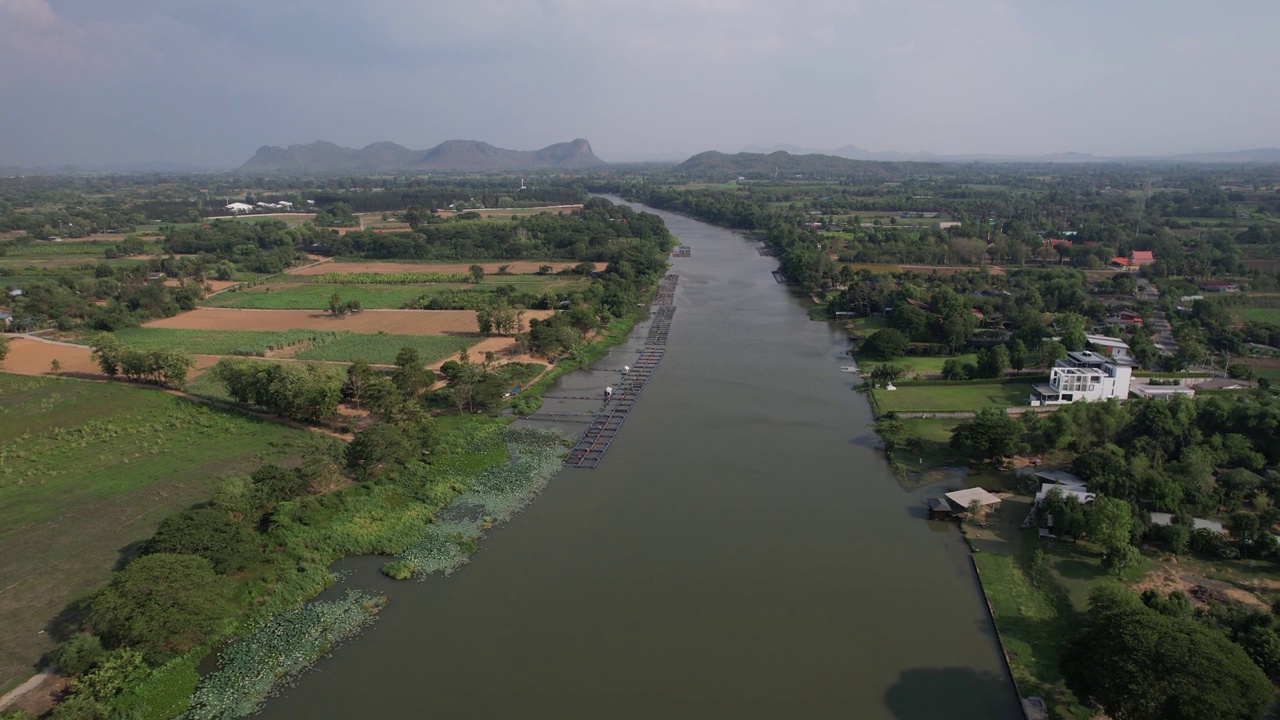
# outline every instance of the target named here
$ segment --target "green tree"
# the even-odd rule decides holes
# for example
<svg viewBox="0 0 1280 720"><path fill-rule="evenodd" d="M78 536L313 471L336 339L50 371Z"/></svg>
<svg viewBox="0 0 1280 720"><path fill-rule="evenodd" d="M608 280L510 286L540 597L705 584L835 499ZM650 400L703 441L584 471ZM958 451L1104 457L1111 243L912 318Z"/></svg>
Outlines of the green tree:
<svg viewBox="0 0 1280 720"><path fill-rule="evenodd" d="M90 633L82 632L73 635L56 649L52 656L53 662L61 673L68 675L79 675L91 669L103 656L104 650L98 637Z"/></svg>
<svg viewBox="0 0 1280 720"><path fill-rule="evenodd" d="M230 581L216 573L208 560L197 555L161 554L139 556L113 577L110 583L92 599L87 622L106 640L138 649L150 662L159 662L196 646L223 624L233 613Z"/></svg>
<svg viewBox="0 0 1280 720"><path fill-rule="evenodd" d="M403 429L390 423L377 423L358 432L347 449L347 464L352 470L367 476L375 475L385 469L403 465L415 457L415 448Z"/></svg>
<svg viewBox="0 0 1280 720"><path fill-rule="evenodd" d="M485 275L484 268L478 264L472 264L468 270L471 282L474 284L478 284L482 282Z"/></svg>
<svg viewBox="0 0 1280 720"><path fill-rule="evenodd" d="M1129 545L1133 526L1133 520L1129 503L1121 499L1110 497L1097 497L1091 505L1088 515L1089 519L1088 531L1090 538L1108 550Z"/></svg>
<svg viewBox="0 0 1280 720"><path fill-rule="evenodd" d="M8 337L0 335L0 364L7 358L10 348L10 341Z"/></svg>
<svg viewBox="0 0 1280 720"><path fill-rule="evenodd" d="M1061 343L1057 341L1049 340L1042 343L1039 358L1038 365L1042 367L1049 367L1053 365L1055 361L1067 358L1067 348Z"/></svg>
<svg viewBox="0 0 1280 720"><path fill-rule="evenodd" d="M914 339L922 337L928 328L929 318L927 313L920 308L905 302L899 302L887 316L887 326L901 332L909 338Z"/></svg>
<svg viewBox="0 0 1280 720"><path fill-rule="evenodd" d="M393 373L392 380L406 398L413 398L434 383L434 374L425 368L416 349L410 346L406 346L399 351L395 359L396 369Z"/></svg>
<svg viewBox="0 0 1280 720"><path fill-rule="evenodd" d="M1010 368L1010 359L1008 349L1003 345L997 345L983 350L978 354L978 373L981 378L999 378Z"/></svg>
<svg viewBox="0 0 1280 720"><path fill-rule="evenodd" d="M998 409L992 408L984 408L978 412L972 420L962 422L955 427L950 442L951 446L976 462L988 462L997 464L1006 458L1015 455L1023 449L1023 426L1019 420Z"/></svg>
<svg viewBox="0 0 1280 720"><path fill-rule="evenodd" d="M902 366L884 363L874 366L870 374L870 380L873 386L879 387L883 387L893 383L900 379L906 374L906 370Z"/></svg>
<svg viewBox="0 0 1280 720"><path fill-rule="evenodd" d="M1029 352L1024 342L1020 339L1014 339L1009 354L1010 367L1014 370L1020 371L1025 368L1029 357Z"/></svg>
<svg viewBox="0 0 1280 720"><path fill-rule="evenodd" d="M862 345L861 350L872 357L884 360L892 360L904 356L909 346L909 339L899 331L891 328L887 328L873 333Z"/></svg>
<svg viewBox="0 0 1280 720"><path fill-rule="evenodd" d="M1138 598L1123 587L1106 585L1094 589L1085 621L1069 640L1061 659L1061 670L1071 690L1079 697L1096 704L1115 720L1260 720L1270 706L1274 695L1270 682L1246 652L1220 632L1191 619L1164 615L1144 606Z"/></svg>
<svg viewBox="0 0 1280 720"><path fill-rule="evenodd" d="M171 515L161 522L155 533L142 547L141 552L145 554L163 553L196 555L207 559L218 573L227 574L243 569L255 560L258 554L258 549L255 539L246 527L232 520L226 511L219 508L206 507L187 510L176 515Z"/></svg>

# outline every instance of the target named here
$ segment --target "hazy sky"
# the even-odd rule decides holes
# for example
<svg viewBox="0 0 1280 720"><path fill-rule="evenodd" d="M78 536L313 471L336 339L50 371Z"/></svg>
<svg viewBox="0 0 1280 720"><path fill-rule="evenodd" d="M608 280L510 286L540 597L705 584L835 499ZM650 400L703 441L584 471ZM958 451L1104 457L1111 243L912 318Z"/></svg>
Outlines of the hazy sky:
<svg viewBox="0 0 1280 720"><path fill-rule="evenodd" d="M944 152L1151 154L1280 146L1280 43L1280 2L1231 0L533 0L0 0L0 164L175 162L235 166L261 146L327 140L355 147L385 139L420 150L450 138L477 139L520 150L585 136L605 160L664 157L779 143L827 149L851 143L867 149Z"/></svg>

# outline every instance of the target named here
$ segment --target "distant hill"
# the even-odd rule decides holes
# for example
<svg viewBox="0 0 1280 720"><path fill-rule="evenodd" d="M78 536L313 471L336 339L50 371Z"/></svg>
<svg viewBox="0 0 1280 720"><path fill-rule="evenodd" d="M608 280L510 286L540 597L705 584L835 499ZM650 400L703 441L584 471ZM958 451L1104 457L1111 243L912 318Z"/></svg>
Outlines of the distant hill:
<svg viewBox="0 0 1280 720"><path fill-rule="evenodd" d="M595 155L586 139L577 139L570 142L556 144L534 151L522 151L499 148L484 142L467 140L450 140L428 150L411 150L392 142L378 142L357 150L322 141L304 145L276 146L263 146L239 169L275 173L317 173L415 171L483 171L537 169L584 169L606 164Z"/></svg>
<svg viewBox="0 0 1280 720"><path fill-rule="evenodd" d="M675 171L697 175L720 174L759 175L763 174L784 176L799 175L821 176L838 175L853 175L867 177L890 177L913 173L925 172L942 167L934 163L911 162L913 163L858 160L822 154L808 154L798 155L779 150L768 154L743 152L732 154L710 151L697 154L675 167Z"/></svg>
<svg viewBox="0 0 1280 720"><path fill-rule="evenodd" d="M1077 152L1071 152L1037 155L973 154L943 154L926 152L908 153L893 151L869 151L851 144L829 150L803 148L787 144L779 144L770 147L750 146L744 147L742 153L772 153L781 151L796 155L820 154L858 160L908 162L963 163L1030 163L1037 164L1060 163L1153 163L1157 164L1178 163L1242 164L1251 163L1280 163L1280 149L1270 148L1254 149L1228 152L1179 154L1167 156L1101 156Z"/></svg>

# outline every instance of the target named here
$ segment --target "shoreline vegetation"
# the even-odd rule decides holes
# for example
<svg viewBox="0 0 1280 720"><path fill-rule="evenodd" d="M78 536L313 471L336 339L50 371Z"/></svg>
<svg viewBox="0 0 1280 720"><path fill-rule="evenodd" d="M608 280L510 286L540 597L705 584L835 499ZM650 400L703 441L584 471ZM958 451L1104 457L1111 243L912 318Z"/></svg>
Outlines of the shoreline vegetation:
<svg viewBox="0 0 1280 720"><path fill-rule="evenodd" d="M614 344L625 342L652 301L675 240L657 217L592 199L571 217L529 216L549 230L572 228L593 245L574 249L606 263L583 277L584 289L559 302L560 310L521 329L521 350L555 359L550 367L517 362L503 365L495 352L475 363L464 354L433 371L413 346L400 349L391 370L356 361L341 379L336 367L225 359L197 381L237 401L229 405L278 414L312 426L332 424L342 401L359 411L344 421L352 438L349 443L302 429L311 450L249 473L209 479L218 485L163 520L151 538L133 545L106 587L64 610L52 663L59 668L67 688L47 716L57 720L92 718L233 718L256 712L273 692L374 620L388 598L356 590L316 600L342 580L329 567L341 557L384 555L383 574L398 580L449 574L465 563L487 531L524 510L562 467L569 439L557 431L512 424L539 409L542 393L559 378L603 358ZM230 338L244 354L262 354L293 339L286 334ZM109 393L147 393L142 388L47 378L56 393L63 383ZM116 355L104 340L94 346L95 362ZM366 235L369 249L385 241Z"/></svg>

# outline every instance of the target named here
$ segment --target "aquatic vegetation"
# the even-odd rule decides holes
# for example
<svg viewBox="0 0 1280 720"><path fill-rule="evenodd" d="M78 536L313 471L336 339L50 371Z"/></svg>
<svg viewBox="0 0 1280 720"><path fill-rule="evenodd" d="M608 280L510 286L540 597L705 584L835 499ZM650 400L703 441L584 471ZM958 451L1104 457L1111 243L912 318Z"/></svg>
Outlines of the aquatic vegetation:
<svg viewBox="0 0 1280 720"><path fill-rule="evenodd" d="M317 602L280 614L220 653L218 670L204 679L192 697L190 706L181 717L185 720L209 720L244 717L257 711L274 690L292 680L341 641L348 638L373 621L386 600L355 591L349 591L339 600Z"/></svg>

